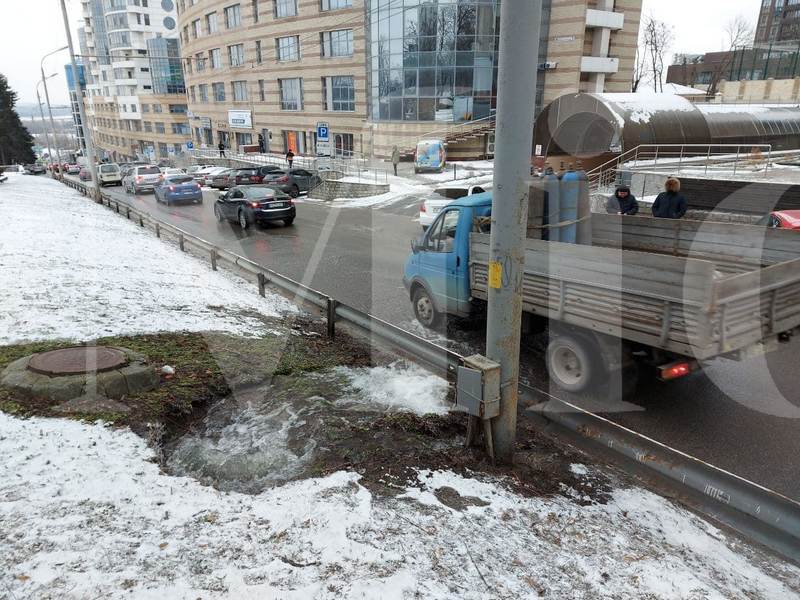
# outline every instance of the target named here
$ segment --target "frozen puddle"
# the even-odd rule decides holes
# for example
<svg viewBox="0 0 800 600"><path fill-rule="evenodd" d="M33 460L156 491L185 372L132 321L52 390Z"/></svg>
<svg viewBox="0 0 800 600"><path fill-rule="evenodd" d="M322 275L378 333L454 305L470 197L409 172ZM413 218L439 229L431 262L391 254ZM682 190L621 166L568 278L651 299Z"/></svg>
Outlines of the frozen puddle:
<svg viewBox="0 0 800 600"><path fill-rule="evenodd" d="M234 394L211 408L199 428L165 447L166 467L174 475L189 476L221 490L256 493L285 482L314 475L319 471L321 456L333 445L339 445L348 438L352 427L363 427L365 422L388 413L411 412L419 415L447 413L448 382L414 366L399 362L386 367L362 368L339 367L329 371L299 376L278 376L269 384Z"/></svg>

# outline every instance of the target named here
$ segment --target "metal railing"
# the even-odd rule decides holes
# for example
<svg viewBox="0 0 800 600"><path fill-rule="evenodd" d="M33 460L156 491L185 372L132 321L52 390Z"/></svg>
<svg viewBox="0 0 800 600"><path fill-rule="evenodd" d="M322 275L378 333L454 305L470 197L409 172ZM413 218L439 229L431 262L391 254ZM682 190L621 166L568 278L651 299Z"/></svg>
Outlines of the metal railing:
<svg viewBox="0 0 800 600"><path fill-rule="evenodd" d="M687 491L705 500L703 509L716 519L724 521L738 530L794 560L800 559L800 503L792 499L686 454L557 398L543 390L521 385L520 396L546 401L530 410L558 427L573 432L599 452L614 452L620 458L635 461L636 465L667 479L681 497L686 498ZM429 367L447 372L449 380L453 380L459 366L464 366L463 356L369 314L342 303L329 296L172 225L163 222L143 211L103 193L101 203L122 216L152 230L160 239L171 238L182 252L192 250L208 258L212 269L217 270L221 264L257 284L259 293L264 296L269 285L273 285L308 306L316 307L326 318L328 336L335 336L337 322L346 323ZM81 182L64 177L65 184L88 196L90 188Z"/></svg>

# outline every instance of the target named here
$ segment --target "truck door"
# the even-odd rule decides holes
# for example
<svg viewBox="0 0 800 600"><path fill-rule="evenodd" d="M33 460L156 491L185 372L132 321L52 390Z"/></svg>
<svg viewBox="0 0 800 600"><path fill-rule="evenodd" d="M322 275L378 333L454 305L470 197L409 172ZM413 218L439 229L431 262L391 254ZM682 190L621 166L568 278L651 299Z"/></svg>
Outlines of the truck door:
<svg viewBox="0 0 800 600"><path fill-rule="evenodd" d="M467 269L458 244L458 226L462 209L458 208L450 208L443 211L429 229L424 238L424 251L420 253L419 264L421 277L427 282L439 310L451 312L458 312L462 310L461 304L466 301L469 294L467 276Z"/></svg>

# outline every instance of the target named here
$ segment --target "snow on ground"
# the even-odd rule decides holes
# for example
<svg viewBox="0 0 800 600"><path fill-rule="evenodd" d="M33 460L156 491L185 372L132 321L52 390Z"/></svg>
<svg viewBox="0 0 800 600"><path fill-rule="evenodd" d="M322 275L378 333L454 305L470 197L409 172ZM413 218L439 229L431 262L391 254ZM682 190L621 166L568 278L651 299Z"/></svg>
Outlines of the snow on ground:
<svg viewBox="0 0 800 600"><path fill-rule="evenodd" d="M87 340L110 335L189 330L200 331L218 330L248 335L263 333L266 327L260 316L277 316L295 309L288 301L278 295L268 295L265 301L245 282L225 273L212 271L206 263L181 252L159 240L151 233L91 202L73 190L47 177L17 176L5 183L0 194L0 220L4 225L0 248L0 344L55 338Z"/></svg>
<svg viewBox="0 0 800 600"><path fill-rule="evenodd" d="M391 205L407 198L419 198L420 200L431 193L431 189L427 186L414 183L413 181L403 177L388 176L388 180L390 187L390 191L386 193L378 195L360 198L337 198L332 201L332 206L343 208L379 208Z"/></svg>
<svg viewBox="0 0 800 600"><path fill-rule="evenodd" d="M692 514L651 493L633 488L617 488L607 504L580 505L567 497L522 498L489 481L467 479L449 472L419 472L418 481L394 497L378 497L360 485L357 474L341 472L326 477L291 483L254 496L220 492L189 479L161 474L143 440L128 431L58 419L17 419L0 412L0 598L115 599L341 599L550 598L751 599L798 598L800 571L744 546ZM457 510L443 493L460 495L467 505Z"/></svg>
<svg viewBox="0 0 800 600"><path fill-rule="evenodd" d="M386 407L387 411L406 410L420 415L431 414L446 414L451 406L446 400L449 386L446 380L434 375L414 364L398 361L388 366L367 368L336 367L335 372L346 376L350 385L358 396L367 400L372 404L377 404ZM352 398L343 398L344 403Z"/></svg>
<svg viewBox="0 0 800 600"><path fill-rule="evenodd" d="M477 161L460 161L448 162L444 170L440 173L421 172L415 176L421 180L446 183L454 180L454 168L455 170L455 180L471 179L479 177L492 176L494 171L494 160L481 160Z"/></svg>

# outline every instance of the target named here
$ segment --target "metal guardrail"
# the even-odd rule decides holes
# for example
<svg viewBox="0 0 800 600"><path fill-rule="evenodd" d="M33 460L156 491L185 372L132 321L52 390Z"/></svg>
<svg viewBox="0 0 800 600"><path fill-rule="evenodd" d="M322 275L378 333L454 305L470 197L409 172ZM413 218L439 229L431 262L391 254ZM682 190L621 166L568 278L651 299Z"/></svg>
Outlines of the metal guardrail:
<svg viewBox="0 0 800 600"><path fill-rule="evenodd" d="M800 503L780 494L651 439L535 388L520 386L521 397L541 395L554 405L529 409L557 426L573 432L597 447L617 453L668 479L677 490L690 490L701 495L719 509L710 511L712 517L725 522L724 510L731 510L737 517L730 524L752 538L754 530L741 523L748 518L762 526L757 539L795 561L800 561ZM255 277L260 295L264 296L268 285L273 285L319 309L325 316L329 335L334 336L337 322L347 323L435 369L446 370L449 379L454 379L457 367L465 364L463 356L371 315L340 302L329 296L172 225L160 221L152 216L106 194L101 194L102 204L144 227L150 227L160 239L167 233L174 238L183 252L192 246L208 255L212 269L217 270L221 262ZM89 196L87 185L64 177L63 183Z"/></svg>

